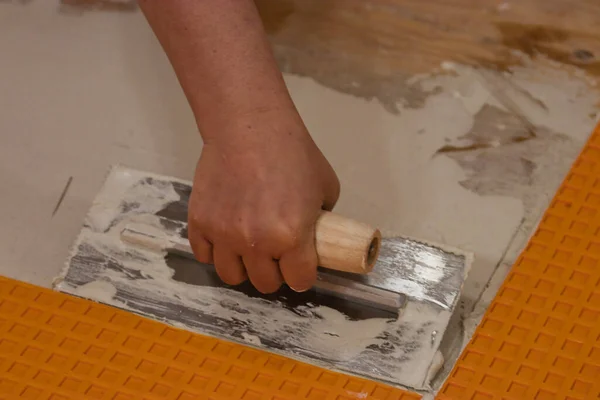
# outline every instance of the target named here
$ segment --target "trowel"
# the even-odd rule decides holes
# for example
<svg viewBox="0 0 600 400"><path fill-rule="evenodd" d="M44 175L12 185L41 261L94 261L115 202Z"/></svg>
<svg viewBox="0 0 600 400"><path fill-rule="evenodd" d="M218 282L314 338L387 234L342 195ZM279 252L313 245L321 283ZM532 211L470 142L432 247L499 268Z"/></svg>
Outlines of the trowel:
<svg viewBox="0 0 600 400"><path fill-rule="evenodd" d="M472 259L470 253L405 237L382 238L378 229L332 212L322 212L315 227L316 247L319 260L318 279L313 289L304 293L297 293L285 286L272 295L262 295L248 283L229 287L219 279L213 266L197 262L193 256L187 236L187 209L191 188L189 182L117 166L111 170L87 217L65 269L54 285L58 290L101 302L197 332L246 344L333 369L416 389L428 388L432 368L439 368L439 345L456 305Z"/></svg>

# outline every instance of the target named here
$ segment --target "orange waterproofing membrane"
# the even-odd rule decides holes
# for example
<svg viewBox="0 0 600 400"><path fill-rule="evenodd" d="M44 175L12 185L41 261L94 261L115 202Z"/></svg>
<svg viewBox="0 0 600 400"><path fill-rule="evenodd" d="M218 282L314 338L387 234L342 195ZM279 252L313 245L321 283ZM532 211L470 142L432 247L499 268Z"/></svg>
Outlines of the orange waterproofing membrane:
<svg viewBox="0 0 600 400"><path fill-rule="evenodd" d="M25 399L61 400L68 399L104 399L108 400L155 399L186 400L198 399L291 400L295 399L348 400L354 399L413 400L421 396L381 384L336 373L244 346L184 331L113 308L9 279L0 277L0 400ZM473 337L438 396L440 400L510 399L578 399L600 399L600 128L596 129L546 213L537 231L511 271Z"/></svg>
<svg viewBox="0 0 600 400"><path fill-rule="evenodd" d="M336 373L244 346L174 328L118 309L5 278L0 277L0 399L63 400L70 399L135 400L197 400L201 399L286 400L298 399L329 400L377 399L394 400L417 400L420 396L381 384Z"/></svg>
<svg viewBox="0 0 600 400"><path fill-rule="evenodd" d="M509 274L439 395L440 400L510 399L563 400L600 399L600 125L591 137L566 178L545 214L537 230Z"/></svg>

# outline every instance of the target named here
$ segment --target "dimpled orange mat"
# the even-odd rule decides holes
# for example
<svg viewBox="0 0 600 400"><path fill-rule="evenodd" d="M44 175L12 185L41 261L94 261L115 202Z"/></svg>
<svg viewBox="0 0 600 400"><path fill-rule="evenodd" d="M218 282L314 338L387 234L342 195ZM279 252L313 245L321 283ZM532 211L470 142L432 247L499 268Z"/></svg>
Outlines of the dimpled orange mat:
<svg viewBox="0 0 600 400"><path fill-rule="evenodd" d="M67 399L140 400L177 400L216 399L273 400L306 399L339 400L366 399L415 400L421 397L385 385L336 373L247 347L177 329L130 313L82 299L5 278L0 277L0 399L63 400Z"/></svg>
<svg viewBox="0 0 600 400"><path fill-rule="evenodd" d="M512 269L439 395L440 400L512 399L519 400L588 400L600 398L600 127L597 127L548 208L536 232Z"/></svg>

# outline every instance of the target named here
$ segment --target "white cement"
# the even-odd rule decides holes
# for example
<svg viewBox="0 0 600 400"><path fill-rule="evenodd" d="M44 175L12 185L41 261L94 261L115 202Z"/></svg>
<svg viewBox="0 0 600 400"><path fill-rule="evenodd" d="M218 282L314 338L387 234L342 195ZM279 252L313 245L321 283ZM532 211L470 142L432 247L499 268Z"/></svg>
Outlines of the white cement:
<svg viewBox="0 0 600 400"><path fill-rule="evenodd" d="M113 301L117 293L117 288L109 281L103 281L99 280L90 282L76 288L73 293L78 296L84 298L93 299L99 302L105 303L109 303Z"/></svg>

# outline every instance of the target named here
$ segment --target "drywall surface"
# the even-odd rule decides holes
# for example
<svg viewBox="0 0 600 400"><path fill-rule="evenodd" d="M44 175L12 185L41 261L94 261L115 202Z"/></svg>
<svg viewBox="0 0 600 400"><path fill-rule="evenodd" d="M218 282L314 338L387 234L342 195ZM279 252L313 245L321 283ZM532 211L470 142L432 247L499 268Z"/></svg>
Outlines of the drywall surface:
<svg viewBox="0 0 600 400"><path fill-rule="evenodd" d="M409 88L393 108L390 103L396 96L370 101L324 87L307 77L286 76L290 91L310 131L339 174L343 186L337 211L381 227L385 234L400 234L452 245L475 253L475 261L464 288L463 305L467 315L481 297L477 310L482 311L523 245L598 118L599 93L591 77L547 60L522 58L521 66L501 73L445 62L428 75L414 76L404 83ZM0 274L47 286L60 271L87 212L111 164L121 164L190 180L202 145L192 115L165 56L140 12L65 12L54 1L0 2L0 133ZM474 327L478 314L466 324Z"/></svg>

